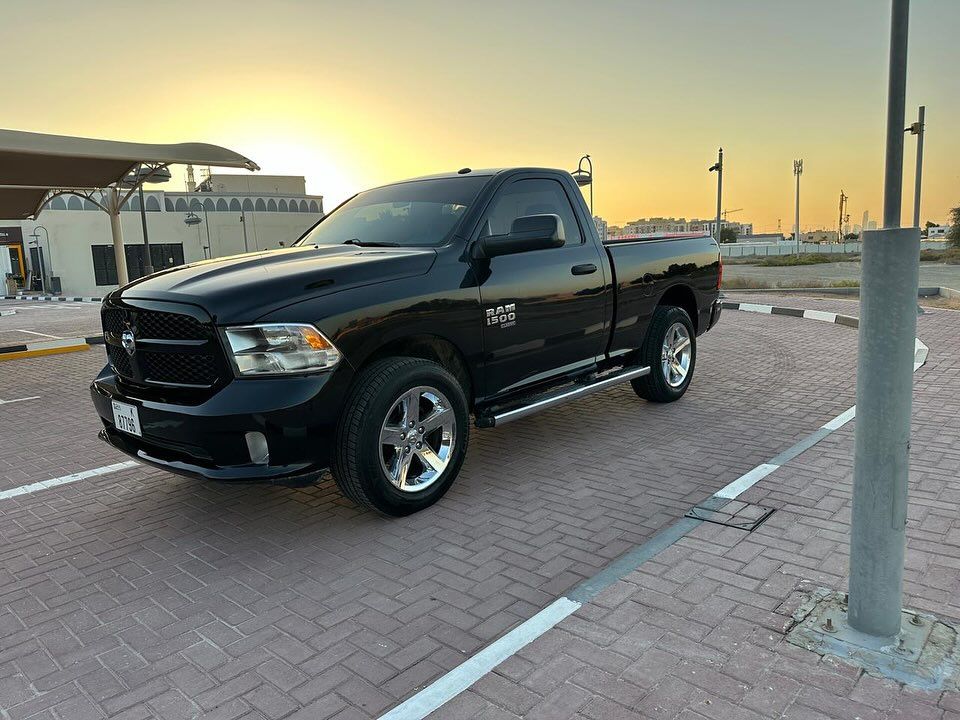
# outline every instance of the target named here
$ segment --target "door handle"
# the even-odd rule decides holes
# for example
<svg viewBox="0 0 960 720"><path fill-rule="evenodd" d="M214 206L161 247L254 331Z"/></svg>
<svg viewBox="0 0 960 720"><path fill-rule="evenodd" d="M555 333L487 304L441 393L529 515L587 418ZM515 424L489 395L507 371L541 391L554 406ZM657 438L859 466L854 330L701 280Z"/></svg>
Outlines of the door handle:
<svg viewBox="0 0 960 720"><path fill-rule="evenodd" d="M587 263L583 264L579 264L572 267L571 271L573 275L584 275L591 274L597 271L597 266L592 263Z"/></svg>

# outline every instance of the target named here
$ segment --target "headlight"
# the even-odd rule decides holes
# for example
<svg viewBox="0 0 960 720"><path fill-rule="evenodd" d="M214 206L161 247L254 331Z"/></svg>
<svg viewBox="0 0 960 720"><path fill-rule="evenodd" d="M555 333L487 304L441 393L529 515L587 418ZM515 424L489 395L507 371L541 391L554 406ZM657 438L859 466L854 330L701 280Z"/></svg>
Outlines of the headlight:
<svg viewBox="0 0 960 720"><path fill-rule="evenodd" d="M249 375L315 372L336 367L341 357L339 351L323 334L311 324L263 324L257 325L224 328L223 332L229 344L237 371L241 375Z"/></svg>

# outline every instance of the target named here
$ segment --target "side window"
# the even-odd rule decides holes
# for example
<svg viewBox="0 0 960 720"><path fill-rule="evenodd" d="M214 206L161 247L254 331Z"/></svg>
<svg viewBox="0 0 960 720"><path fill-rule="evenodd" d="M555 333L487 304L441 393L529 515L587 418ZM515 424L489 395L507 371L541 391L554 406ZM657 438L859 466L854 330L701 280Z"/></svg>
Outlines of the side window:
<svg viewBox="0 0 960 720"><path fill-rule="evenodd" d="M486 219L481 231L481 235L500 235L508 233L514 220L519 217L541 214L557 214L561 220L566 244L571 245L582 243L583 238L572 207L560 182L550 179L525 179L515 181L502 190L487 213Z"/></svg>

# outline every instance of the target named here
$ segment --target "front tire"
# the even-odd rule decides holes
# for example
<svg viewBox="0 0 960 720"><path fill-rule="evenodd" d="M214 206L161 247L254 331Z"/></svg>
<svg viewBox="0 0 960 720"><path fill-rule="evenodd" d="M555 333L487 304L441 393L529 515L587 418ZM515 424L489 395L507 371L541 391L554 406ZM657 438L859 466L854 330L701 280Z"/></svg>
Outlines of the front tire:
<svg viewBox="0 0 960 720"><path fill-rule="evenodd" d="M361 372L348 398L337 429L336 450L332 473L343 494L360 506L375 509L389 516L404 516L426 508L441 498L456 478L465 457L469 431L469 417L465 393L456 378L438 364L417 358L399 357L376 361Z"/></svg>
<svg viewBox="0 0 960 720"><path fill-rule="evenodd" d="M645 341L639 352L639 363L651 367L651 373L630 383L638 396L652 402L664 403L676 401L684 395L692 379L696 362L696 336L691 319L683 308L665 305L656 307Z"/></svg>

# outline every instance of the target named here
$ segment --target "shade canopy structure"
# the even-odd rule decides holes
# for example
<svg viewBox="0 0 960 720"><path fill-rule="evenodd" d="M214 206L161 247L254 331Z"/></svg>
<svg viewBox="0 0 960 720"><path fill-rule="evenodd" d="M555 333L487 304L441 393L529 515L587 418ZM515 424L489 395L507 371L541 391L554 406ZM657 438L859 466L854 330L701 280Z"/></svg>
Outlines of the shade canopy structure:
<svg viewBox="0 0 960 720"><path fill-rule="evenodd" d="M0 218L20 220L36 217L51 198L60 194L77 194L87 199L109 215L119 285L125 285L128 279L119 209L138 187L172 164L182 164L242 168L252 171L261 169L251 159L225 148L204 143L150 144L85 138L0 129Z"/></svg>
<svg viewBox="0 0 960 720"><path fill-rule="evenodd" d="M0 219L25 219L37 216L50 195L59 191L104 189L121 183L128 174L139 167L163 167L173 164L189 164L259 170L259 166L247 157L226 148L204 143L150 144L85 138L0 129Z"/></svg>

